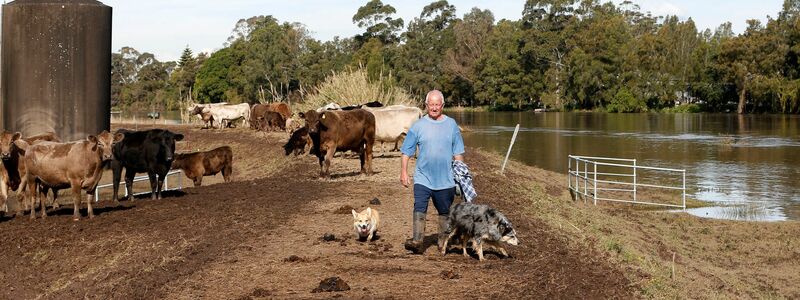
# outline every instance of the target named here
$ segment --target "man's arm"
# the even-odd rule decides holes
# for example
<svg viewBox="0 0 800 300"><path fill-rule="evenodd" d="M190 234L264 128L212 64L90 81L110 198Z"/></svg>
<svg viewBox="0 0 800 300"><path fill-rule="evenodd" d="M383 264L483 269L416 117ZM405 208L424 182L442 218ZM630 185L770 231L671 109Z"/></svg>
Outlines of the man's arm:
<svg viewBox="0 0 800 300"><path fill-rule="evenodd" d="M410 182L407 169L410 158L406 154L402 154L401 161L401 170L400 181L403 186L407 188L409 186Z"/></svg>
<svg viewBox="0 0 800 300"><path fill-rule="evenodd" d="M453 159L456 160L464 162L463 161L463 154L457 154L459 155L454 155Z"/></svg>

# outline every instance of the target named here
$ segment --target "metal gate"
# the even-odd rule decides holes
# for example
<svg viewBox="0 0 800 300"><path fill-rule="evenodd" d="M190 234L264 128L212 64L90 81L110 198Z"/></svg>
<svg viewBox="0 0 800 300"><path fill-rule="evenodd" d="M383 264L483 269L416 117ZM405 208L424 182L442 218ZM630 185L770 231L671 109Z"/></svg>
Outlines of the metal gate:
<svg viewBox="0 0 800 300"><path fill-rule="evenodd" d="M635 159L630 159L599 157L569 155L568 162L568 188L574 196L579 196L584 199L592 199L595 206L598 200L682 208L686 209L686 169L676 169L639 166ZM640 199L641 188L651 189L662 195L671 192L680 193L680 204L674 203L660 203L653 199ZM645 176L641 173L658 173L658 175ZM659 180L659 184L651 183L652 180Z"/></svg>
<svg viewBox="0 0 800 300"><path fill-rule="evenodd" d="M179 174L183 174L182 170L170 170L164 178L164 185L162 191L175 190L182 189L182 176L178 175L178 182L177 187L171 189L169 188L168 179L170 175ZM102 188L109 188L114 185L110 182L109 184L99 185L96 187L94 195L95 199L95 203L99 201L99 190ZM140 181L148 180L149 182L149 177L146 175L134 177L133 183ZM121 181L121 184L125 193L125 197L129 196L129 192L123 178ZM134 193L133 196L137 195L150 193L151 192Z"/></svg>

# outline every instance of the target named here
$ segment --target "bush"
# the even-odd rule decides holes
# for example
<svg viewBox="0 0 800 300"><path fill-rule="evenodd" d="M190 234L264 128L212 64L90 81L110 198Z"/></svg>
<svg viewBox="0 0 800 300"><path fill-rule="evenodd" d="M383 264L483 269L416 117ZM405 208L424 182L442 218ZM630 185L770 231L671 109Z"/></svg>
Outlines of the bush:
<svg viewBox="0 0 800 300"><path fill-rule="evenodd" d="M623 87L617 93L612 100L610 104L607 105L607 111L610 112L626 113L637 112L643 112L647 110L646 102L642 100L637 100L633 95L627 88Z"/></svg>
<svg viewBox="0 0 800 300"><path fill-rule="evenodd" d="M692 103L690 104L684 104L669 108L664 109L663 112L668 113L698 113L702 111L702 108L697 104Z"/></svg>
<svg viewBox="0 0 800 300"><path fill-rule="evenodd" d="M377 80L369 80L367 71L363 67L356 70L347 70L339 73L334 72L330 75L316 88L316 92L307 97L304 103L299 104L295 106L295 110L304 111L321 107L333 101L341 106L362 104L368 102L375 101L379 101L385 105L390 105L401 104L411 106L418 106L418 101L416 101L403 89L395 85L391 76L385 76L381 75Z"/></svg>

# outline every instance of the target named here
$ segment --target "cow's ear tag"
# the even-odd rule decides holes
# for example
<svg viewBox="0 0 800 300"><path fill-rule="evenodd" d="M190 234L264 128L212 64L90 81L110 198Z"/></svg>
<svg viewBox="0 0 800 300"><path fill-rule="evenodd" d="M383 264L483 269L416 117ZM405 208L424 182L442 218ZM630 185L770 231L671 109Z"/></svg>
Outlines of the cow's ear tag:
<svg viewBox="0 0 800 300"><path fill-rule="evenodd" d="M324 119L325 119L325 114L323 114L321 118Z"/></svg>

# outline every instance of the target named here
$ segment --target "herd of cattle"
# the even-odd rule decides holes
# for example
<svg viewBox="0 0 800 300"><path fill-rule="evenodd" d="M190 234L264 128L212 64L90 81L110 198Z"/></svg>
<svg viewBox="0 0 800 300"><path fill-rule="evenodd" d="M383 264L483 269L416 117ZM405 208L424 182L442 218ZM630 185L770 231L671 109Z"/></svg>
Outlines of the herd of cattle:
<svg viewBox="0 0 800 300"><path fill-rule="evenodd" d="M374 101L358 105L342 107L333 102L317 109L298 113L296 119L287 103L257 104L250 107L240 105L214 104L194 104L189 109L190 113L197 116L212 127L216 120L220 129L232 126L234 122L241 121L252 129L268 131L275 130L286 130L289 134L289 140L284 147L287 156L292 153L298 155L307 152L318 157L320 166L320 178L329 178L330 163L336 151L351 151L358 154L361 164L361 173L372 174L371 164L374 142L381 142L381 154L385 150L384 143L393 143L393 150L396 150L413 123L423 115L422 110L416 107L401 105L384 106L381 102ZM306 125L300 125L303 120Z"/></svg>
<svg viewBox="0 0 800 300"><path fill-rule="evenodd" d="M126 191L131 191L136 173L148 173L152 199L160 199L165 177L171 169L181 169L197 186L201 184L203 176L211 176L221 172L226 183L232 180L233 153L230 147L225 146L203 152L175 153L175 143L184 139L184 135L163 129L136 131L121 128L113 134L107 131L77 141L63 142L52 132L27 137L5 131L0 134L0 210L8 212L9 189L16 192L17 205L16 214L21 215L29 208L31 220L36 218L36 202L40 204L41 216L46 217L47 195L52 194L50 204L57 208L58 190L69 189L74 196L73 219L80 220L82 190L87 192L86 200L88 217L93 218L92 200L104 171L108 169L112 170L113 202L118 203L119 186L124 168ZM319 109L297 114L299 118L295 121L287 103L259 104L253 106L217 104L193 106L190 110L212 126L215 120L222 129L241 119L245 126L259 130L286 130L289 134L289 140L284 147L286 155L308 153L318 156L320 167L320 177L328 177L331 160L336 151L353 151L359 154L362 173L371 174L372 149L375 142L393 142L397 146L414 122L422 116L420 108L397 105L385 107L376 101L362 105L346 107L330 104ZM306 125L300 126L301 119Z"/></svg>

